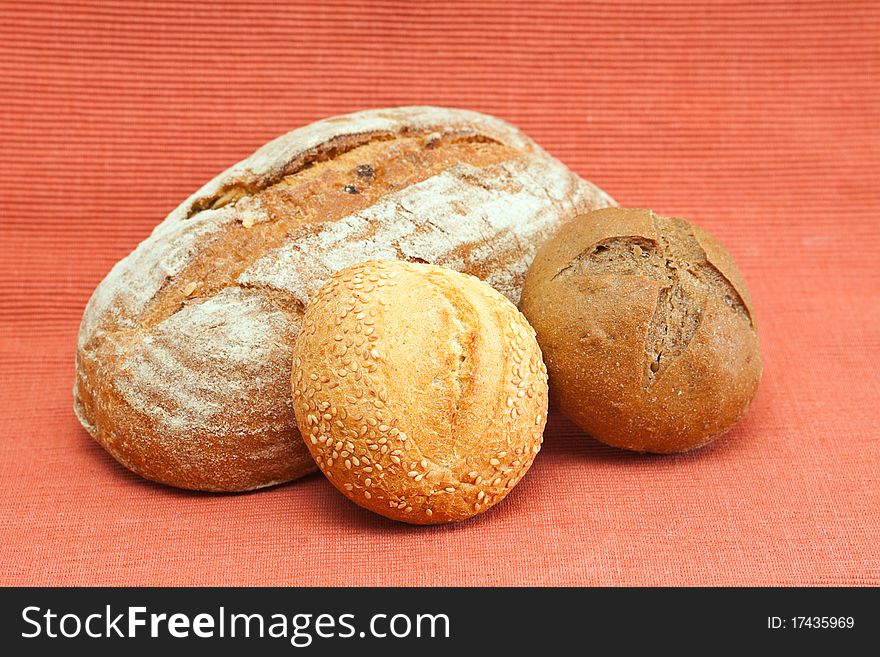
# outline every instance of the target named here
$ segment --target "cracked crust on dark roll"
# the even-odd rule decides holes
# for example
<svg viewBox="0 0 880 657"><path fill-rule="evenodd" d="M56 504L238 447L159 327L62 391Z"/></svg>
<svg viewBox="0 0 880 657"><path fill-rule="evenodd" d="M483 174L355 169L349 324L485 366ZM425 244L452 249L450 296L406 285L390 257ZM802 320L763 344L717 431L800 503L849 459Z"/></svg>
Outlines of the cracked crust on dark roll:
<svg viewBox="0 0 880 657"><path fill-rule="evenodd" d="M564 226L538 253L527 274L520 307L535 329L548 367L552 399L586 433L607 444L636 451L663 453L684 451L706 444L731 428L749 406L761 378L762 362L749 293L732 257L711 235L684 219L659 216L649 210L612 208L587 213Z"/></svg>

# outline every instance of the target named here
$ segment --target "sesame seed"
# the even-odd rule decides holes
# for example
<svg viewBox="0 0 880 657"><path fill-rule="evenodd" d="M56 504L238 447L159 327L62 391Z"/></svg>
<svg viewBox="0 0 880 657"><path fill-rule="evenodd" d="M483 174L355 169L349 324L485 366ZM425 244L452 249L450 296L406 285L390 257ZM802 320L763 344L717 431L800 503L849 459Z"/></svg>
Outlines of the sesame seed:
<svg viewBox="0 0 880 657"><path fill-rule="evenodd" d="M372 496L370 492L368 491L364 491L364 495L366 499L371 499Z"/></svg>
<svg viewBox="0 0 880 657"><path fill-rule="evenodd" d="M490 464L494 466L496 466L500 465L500 461L498 459L494 458L493 458L491 459L490 460Z"/></svg>
<svg viewBox="0 0 880 657"><path fill-rule="evenodd" d="M345 482L344 487L347 491L349 491L353 490L353 485L350 483L346 483Z"/></svg>

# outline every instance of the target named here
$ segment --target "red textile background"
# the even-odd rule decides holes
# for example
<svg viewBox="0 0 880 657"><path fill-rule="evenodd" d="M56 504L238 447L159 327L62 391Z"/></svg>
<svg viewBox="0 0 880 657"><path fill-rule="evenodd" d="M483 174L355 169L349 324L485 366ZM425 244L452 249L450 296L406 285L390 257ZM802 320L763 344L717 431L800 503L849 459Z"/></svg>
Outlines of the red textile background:
<svg viewBox="0 0 880 657"><path fill-rule="evenodd" d="M393 1L266 5L75 1L0 5L0 383L0 584L410 584L880 584L880 260L873 251L880 239L880 7L876 1L721 3L673 2L481 2L424 4ZM623 203L695 219L726 243L740 264L753 293L766 366L764 380L749 415L727 437L696 453L667 458L625 454L587 439L561 417L551 419L544 450L521 485L495 510L457 526L412 529L354 507L319 476L254 494L214 495L183 492L145 482L119 466L81 430L71 410L75 336L82 309L94 287L175 205L209 178L278 134L325 116L366 108L417 103L459 106L496 114L517 124L555 155Z"/></svg>

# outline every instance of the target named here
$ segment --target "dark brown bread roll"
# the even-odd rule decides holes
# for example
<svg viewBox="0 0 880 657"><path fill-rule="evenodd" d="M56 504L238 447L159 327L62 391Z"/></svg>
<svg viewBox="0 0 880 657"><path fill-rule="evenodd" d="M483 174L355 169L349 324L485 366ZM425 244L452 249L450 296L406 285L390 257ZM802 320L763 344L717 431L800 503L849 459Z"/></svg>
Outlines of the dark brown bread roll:
<svg viewBox="0 0 880 657"><path fill-rule="evenodd" d="M749 406L761 378L762 364L748 290L729 253L712 236L684 219L659 216L648 210L611 208L589 213L565 225L538 253L527 274L520 307L536 331L549 373L551 399L587 433L608 444L632 450L663 453L682 451L702 446L729 429Z"/></svg>
<svg viewBox="0 0 880 657"><path fill-rule="evenodd" d="M479 277L517 303L525 270L539 245L563 223L582 212L614 203L601 190L579 178L510 124L475 112L428 107L408 107L364 112L322 120L274 140L203 187L171 213L133 253L117 264L96 290L85 311L78 339L74 408L85 429L121 463L144 477L178 487L217 491L247 490L292 480L316 468L296 428L290 395L291 351L309 298L336 270L374 257L440 264Z"/></svg>

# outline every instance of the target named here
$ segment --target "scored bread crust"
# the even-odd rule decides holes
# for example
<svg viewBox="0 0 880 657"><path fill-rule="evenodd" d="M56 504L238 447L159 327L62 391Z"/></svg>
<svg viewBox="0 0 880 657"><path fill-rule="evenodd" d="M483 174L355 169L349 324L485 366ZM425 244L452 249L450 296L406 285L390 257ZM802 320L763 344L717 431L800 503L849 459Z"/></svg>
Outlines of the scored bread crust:
<svg viewBox="0 0 880 657"><path fill-rule="evenodd" d="M604 192L575 175L514 127L498 119L473 112L430 107L405 107L361 112L327 119L283 135L215 178L175 209L133 253L118 263L96 289L85 310L78 338L73 408L85 429L121 463L143 477L178 487L214 491L243 491L290 481L316 468L297 431L290 399L291 350L308 300L336 270L374 257L439 264L480 277L516 303L527 267L539 246L564 222L580 213L614 203Z"/></svg>
<svg viewBox="0 0 880 657"><path fill-rule="evenodd" d="M520 308L536 330L548 370L553 402L586 432L602 442L634 451L664 453L684 451L704 445L731 428L752 401L761 378L762 362L749 291L730 254L708 233L684 219L663 217L642 209L609 208L590 213L569 223L541 248L527 274Z"/></svg>
<svg viewBox="0 0 880 657"><path fill-rule="evenodd" d="M441 267L396 261L372 261L338 271L309 304L295 348L292 378L293 402L297 420L315 461L334 486L357 504L390 518L414 524L430 524L464 520L499 503L527 472L540 448L547 415L547 372L532 328L510 300L476 278Z"/></svg>

